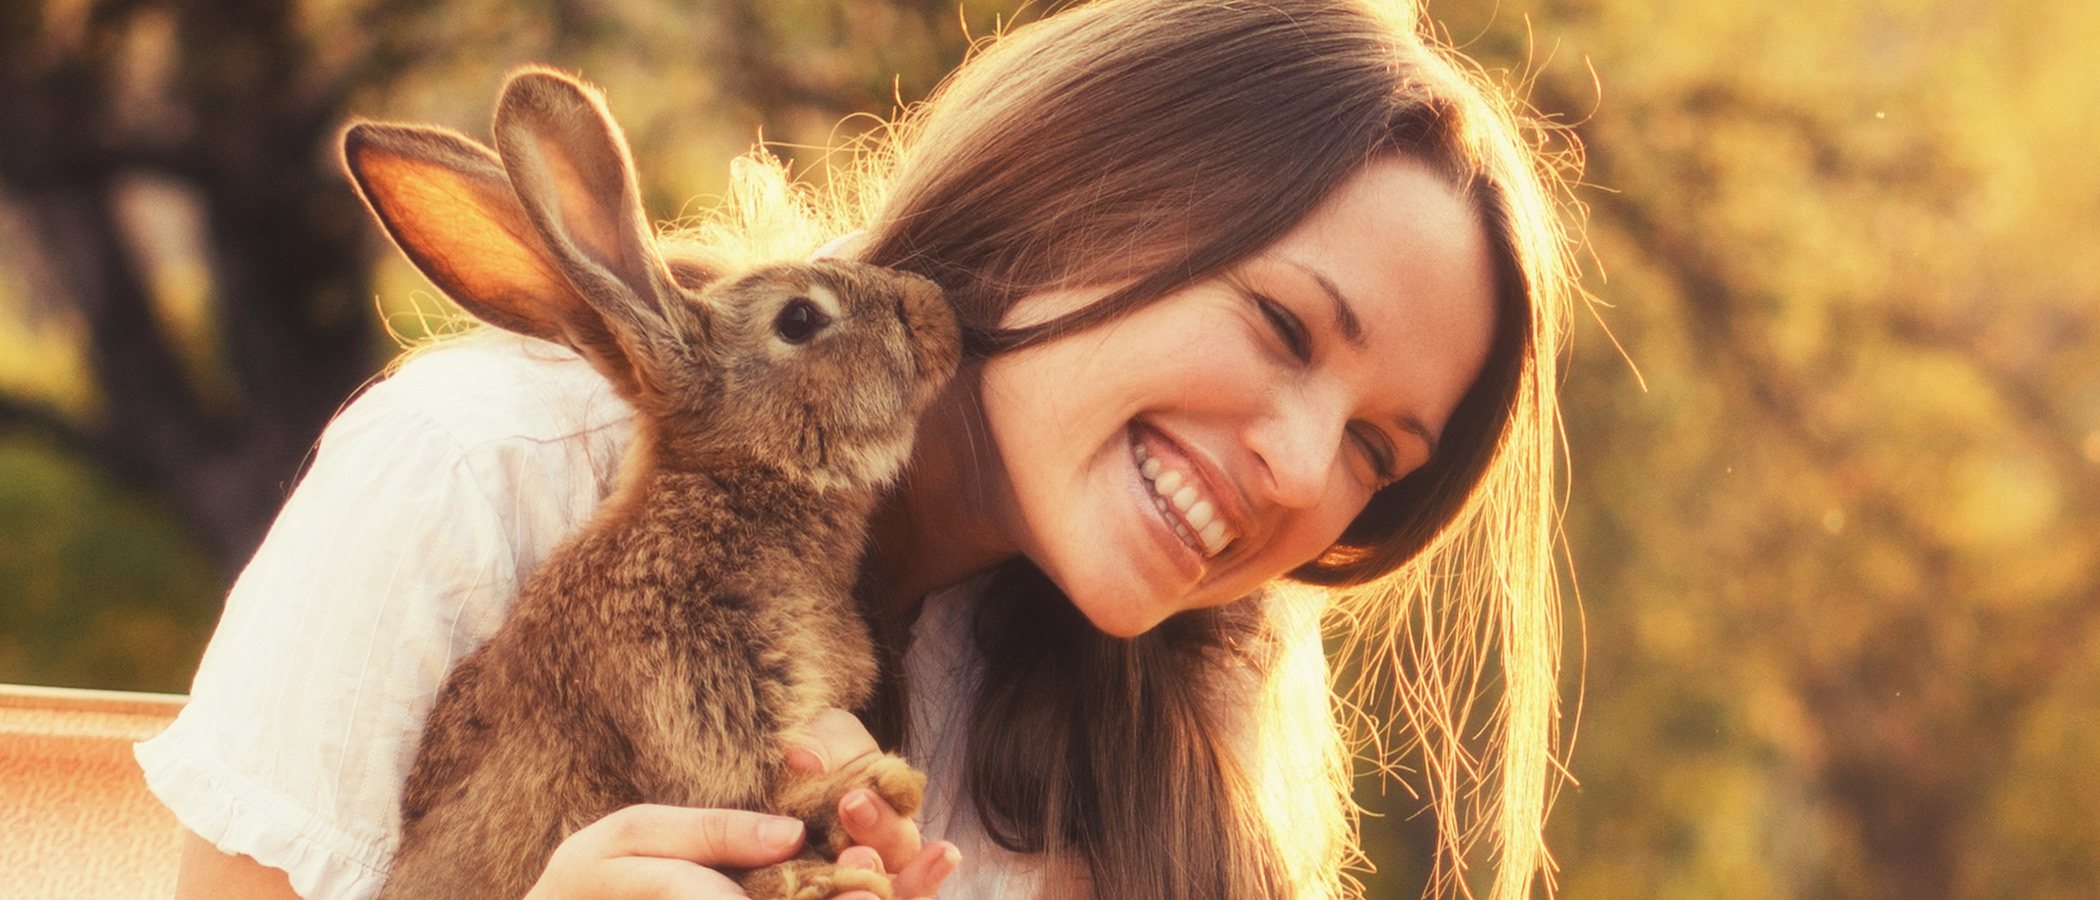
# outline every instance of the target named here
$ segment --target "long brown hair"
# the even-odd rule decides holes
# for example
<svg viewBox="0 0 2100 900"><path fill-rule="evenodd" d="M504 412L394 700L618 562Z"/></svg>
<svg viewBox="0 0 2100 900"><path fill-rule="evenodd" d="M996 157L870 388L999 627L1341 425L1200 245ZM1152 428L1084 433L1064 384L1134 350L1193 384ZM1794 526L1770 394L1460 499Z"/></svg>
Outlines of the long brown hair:
<svg viewBox="0 0 2100 900"><path fill-rule="evenodd" d="M1445 841L1438 887L1468 890L1459 872L1478 837L1499 848L1495 896L1524 897L1544 858L1540 842L1555 726L1558 592L1553 574L1554 366L1572 290L1554 166L1531 125L1459 57L1423 35L1412 4L1346 0L1102 0L1063 11L993 41L864 154L859 194L798 206L823 228L863 228L859 258L931 276L947 290L978 359L1103 323L1234 265L1275 241L1370 160L1399 153L1432 163L1473 206L1492 247L1499 309L1488 363L1447 424L1444 448L1430 464L1377 494L1329 551L1288 574L1298 583L1336 588L1329 612L1364 675L1357 694L1389 701L1422 744ZM1310 836L1282 834L1251 760L1227 747L1215 697L1223 672L1253 671L1273 685L1281 647L1269 605L1254 601L1184 614L1133 640L1095 631L1041 570L1019 558L996 571L976 617L975 637L985 665L968 732L966 781L987 832L1004 847L1076 862L1094 897L1261 897L1345 890L1347 774L1317 737L1303 742L1330 792ZM1050 322L1008 331L997 326L1015 299L1043 290L1121 284L1103 300ZM1459 731L1491 654L1504 681L1495 761L1473 759ZM870 715L886 744L901 740L903 690L892 683ZM747 179L781 199L778 176Z"/></svg>

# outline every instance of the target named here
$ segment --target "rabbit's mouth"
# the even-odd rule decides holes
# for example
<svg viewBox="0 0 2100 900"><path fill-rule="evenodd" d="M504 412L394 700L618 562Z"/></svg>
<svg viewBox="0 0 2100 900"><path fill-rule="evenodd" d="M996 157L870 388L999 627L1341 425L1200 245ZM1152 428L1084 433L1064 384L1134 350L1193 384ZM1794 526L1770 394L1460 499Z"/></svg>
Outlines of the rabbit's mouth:
<svg viewBox="0 0 2100 900"><path fill-rule="evenodd" d="M1133 423L1130 443L1133 462L1148 488L1153 505L1170 521L1177 537L1205 560L1218 556L1237 536L1224 511L1224 503L1199 465L1162 434Z"/></svg>

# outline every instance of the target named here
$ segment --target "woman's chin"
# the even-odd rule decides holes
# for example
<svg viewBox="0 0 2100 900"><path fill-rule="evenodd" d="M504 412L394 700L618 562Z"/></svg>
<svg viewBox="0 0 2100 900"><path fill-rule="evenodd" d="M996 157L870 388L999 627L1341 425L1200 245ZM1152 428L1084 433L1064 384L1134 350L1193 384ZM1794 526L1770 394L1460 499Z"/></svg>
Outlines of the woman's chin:
<svg viewBox="0 0 2100 900"><path fill-rule="evenodd" d="M1113 595L1085 597L1070 595L1075 606L1098 631L1116 638L1135 638L1157 627L1173 610L1155 603L1151 597L1119 592Z"/></svg>
<svg viewBox="0 0 2100 900"><path fill-rule="evenodd" d="M1089 620L1097 630L1112 637L1124 639L1136 638L1156 627L1161 619L1149 617L1139 618L1134 617L1100 618L1089 615Z"/></svg>
<svg viewBox="0 0 2100 900"><path fill-rule="evenodd" d="M1168 553L1183 549L1178 543L1162 549L1156 535L1145 529L1147 522L1111 521L1086 524L1084 531L1117 537L1113 540L1063 545L1058 552L1043 554L1053 561L1042 568L1084 617L1100 632L1119 638L1133 638L1152 630L1168 617L1187 608L1189 593L1198 587L1201 571ZM1148 505L1143 514L1153 513Z"/></svg>

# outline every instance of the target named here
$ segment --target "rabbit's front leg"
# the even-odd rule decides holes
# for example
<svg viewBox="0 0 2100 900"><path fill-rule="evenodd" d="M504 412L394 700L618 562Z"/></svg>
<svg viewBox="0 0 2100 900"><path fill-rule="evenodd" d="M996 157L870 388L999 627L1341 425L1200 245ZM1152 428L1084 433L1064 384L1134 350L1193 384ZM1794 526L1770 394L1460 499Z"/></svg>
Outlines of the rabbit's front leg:
<svg viewBox="0 0 2100 900"><path fill-rule="evenodd" d="M804 773L785 766L775 792L774 809L778 814L797 817L808 823L810 846L831 859L854 843L838 816L839 803L848 792L866 787L900 815L909 818L917 814L922 802L927 777L896 754L881 753L845 766L834 772Z"/></svg>
<svg viewBox="0 0 2100 900"><path fill-rule="evenodd" d="M889 876L864 869L845 867L831 861L805 857L751 871L739 879L739 886L754 900L824 900L851 891L867 891L884 900L893 900L894 890Z"/></svg>
<svg viewBox="0 0 2100 900"><path fill-rule="evenodd" d="M886 900L893 895L888 875L839 866L831 860L854 843L837 816L839 804L847 792L866 787L906 818L916 814L922 803L926 777L897 755L881 753L831 772L805 773L783 766L771 811L801 819L809 825L807 853L821 854L821 859L806 857L749 872L740 881L744 890L756 900L821 900L852 890L867 890Z"/></svg>

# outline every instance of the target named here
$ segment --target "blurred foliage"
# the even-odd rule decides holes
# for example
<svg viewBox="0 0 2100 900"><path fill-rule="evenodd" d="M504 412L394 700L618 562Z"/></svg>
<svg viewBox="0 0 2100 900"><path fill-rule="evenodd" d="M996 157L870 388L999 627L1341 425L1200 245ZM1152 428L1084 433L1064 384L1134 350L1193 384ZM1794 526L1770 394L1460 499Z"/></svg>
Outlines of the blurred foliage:
<svg viewBox="0 0 2100 900"><path fill-rule="evenodd" d="M1590 150L1586 181L1603 316L1646 382L1594 328L1579 337L1566 400L1574 473L1568 527L1585 604L1586 691L1568 789L1549 828L1568 897L2090 897L2100 877L2100 793L2092 789L2100 640L2100 340L2100 181L2089 150L2100 143L2100 88L2085 50L2100 34L2100 6L2069 2L1898 2L1783 5L1593 0L1479 8L1449 9L1452 34L1495 67L1535 66L1538 104L1574 126Z"/></svg>
<svg viewBox="0 0 2100 900"><path fill-rule="evenodd" d="M8 550L0 556L0 682L184 692L216 617L224 585L198 551L154 502L118 488L82 464L26 440L0 438L0 541Z"/></svg>
<svg viewBox="0 0 2100 900"><path fill-rule="evenodd" d="M1587 206L1597 320L1580 326L1565 397L1573 468L1567 529L1585 607L1569 614L1569 701L1582 711L1549 835L1565 897L2076 897L2100 885L2100 516L2100 165L2100 90L2087 49L2100 41L2100 5L2073 0L1912 0L1796 5L1616 0L1434 0L1450 39L1584 141L1590 157L1576 196ZM478 134L501 71L522 59L552 60L599 81L633 136L659 217L718 187L728 159L756 136L818 146L865 124L840 118L923 95L967 45L953 2L432 3L341 0L298 7L317 69L386 65L357 84L347 109L388 118L439 121ZM212 620L225 578L151 489L102 475L62 442L22 437L0 441L0 679L180 691ZM0 265L0 390L78 418L97 409L73 323ZM1401 786L1364 781L1374 896L1404 896L1420 888L1433 826ZM171 333L200 334L214 317L209 281L161 266L154 294ZM388 267L373 281L394 323L413 331L419 281ZM1011 4L971 3L962 19L979 35ZM192 372L224 364L192 351Z"/></svg>

